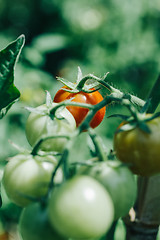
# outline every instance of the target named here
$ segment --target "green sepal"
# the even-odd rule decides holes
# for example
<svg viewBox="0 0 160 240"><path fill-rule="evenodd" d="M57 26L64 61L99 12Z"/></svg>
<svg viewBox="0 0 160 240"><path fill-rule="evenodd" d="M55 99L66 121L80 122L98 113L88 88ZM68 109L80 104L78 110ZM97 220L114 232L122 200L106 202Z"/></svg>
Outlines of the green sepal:
<svg viewBox="0 0 160 240"><path fill-rule="evenodd" d="M113 114L109 116L106 118L110 118L115 117L120 118L125 121L129 121L130 118L132 118L126 115L120 114Z"/></svg>
<svg viewBox="0 0 160 240"><path fill-rule="evenodd" d="M148 99L140 111L140 113L146 113L148 110L151 104L151 99Z"/></svg>
<svg viewBox="0 0 160 240"><path fill-rule="evenodd" d="M132 130L137 127L137 123L135 122L131 123L128 123L124 125L118 129L117 129L116 133L118 133L124 131L128 131Z"/></svg>
<svg viewBox="0 0 160 240"><path fill-rule="evenodd" d="M142 121L138 123L138 127L143 131L150 134L151 132L151 131L147 124L143 121Z"/></svg>
<svg viewBox="0 0 160 240"><path fill-rule="evenodd" d="M82 72L79 66L78 69L78 73L77 78L75 83L73 83L63 78L57 77L57 81L58 80L66 86L69 88L67 89L63 88L63 90L72 93L77 93L82 91L83 92L87 93L91 93L96 91L100 89L100 82L99 84L98 80L102 80L101 79L91 74L85 75L83 78ZM106 79L108 72L105 76ZM90 84L89 82L88 80L90 80Z"/></svg>
<svg viewBox="0 0 160 240"><path fill-rule="evenodd" d="M57 77L58 82L59 81L69 88L70 89L63 89L65 90L69 92L70 92L71 91L71 93L74 88L75 90L75 84L63 78ZM70 90L70 91L69 91L69 90Z"/></svg>
<svg viewBox="0 0 160 240"><path fill-rule="evenodd" d="M52 106L53 100L50 93L47 91L46 92L46 106L49 108Z"/></svg>

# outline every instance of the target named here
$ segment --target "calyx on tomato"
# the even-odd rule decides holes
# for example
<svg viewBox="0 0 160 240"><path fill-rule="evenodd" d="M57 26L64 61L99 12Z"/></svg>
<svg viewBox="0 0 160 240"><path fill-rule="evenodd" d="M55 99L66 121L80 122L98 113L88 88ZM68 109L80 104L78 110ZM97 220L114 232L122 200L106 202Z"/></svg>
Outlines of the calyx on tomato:
<svg viewBox="0 0 160 240"><path fill-rule="evenodd" d="M145 123L147 127L150 131L148 132L144 131L140 128L138 126L130 130L122 131L117 131L114 136L114 149L118 159L123 162L129 164L130 168L131 169L133 173L143 176L151 176L155 174L159 174L160 172L160 163L159 159L160 149L160 117L155 118L150 115L147 115L148 120ZM125 123L121 124L124 130L125 126Z"/></svg>
<svg viewBox="0 0 160 240"><path fill-rule="evenodd" d="M28 108L31 112L27 120L26 125L26 135L27 139L31 146L33 146L39 141L43 138L48 137L50 136L51 138L43 141L40 146L40 149L44 151L49 151L62 152L64 149L68 140L66 136L68 136L68 137L73 133L76 128L76 124L74 118L70 112L65 108L61 107L57 109L57 103L53 103L53 102L50 97L50 93L47 93L47 97L46 104L41 105L36 108ZM57 110L54 112L53 109Z"/></svg>
<svg viewBox="0 0 160 240"><path fill-rule="evenodd" d="M71 102L75 102L84 104L88 104L95 105L101 102L103 99L102 95L100 93L97 88L98 84L97 82L87 84L88 79L90 79L89 76L83 77L82 76L81 70L79 69L78 73L78 77L76 83L72 83L63 79L59 78L58 79L65 84L65 86L58 90L56 94L53 101L57 103L63 102L63 101L71 99ZM68 105L67 108L71 113L74 117L76 122L77 127L82 123L86 116L89 110L88 108L77 106L72 106ZM101 122L103 119L105 115L106 108L104 107L99 110L96 113L92 119L89 125L93 128L97 127Z"/></svg>

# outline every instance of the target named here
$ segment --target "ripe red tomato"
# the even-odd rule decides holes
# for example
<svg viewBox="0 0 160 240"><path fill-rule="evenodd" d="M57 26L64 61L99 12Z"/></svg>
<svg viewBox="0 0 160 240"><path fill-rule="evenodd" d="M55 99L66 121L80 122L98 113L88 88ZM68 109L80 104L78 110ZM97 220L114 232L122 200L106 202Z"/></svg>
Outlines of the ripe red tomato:
<svg viewBox="0 0 160 240"><path fill-rule="evenodd" d="M147 122L146 123L148 127L149 127L151 132L150 133L144 132L144 131L137 127L131 130L121 132L117 132L114 137L114 148L117 156L122 162L127 163L130 165L130 169L131 169L133 173L143 176L149 176L160 173L160 121L160 117L154 119ZM122 123L120 126L124 125L126 123Z"/></svg>
<svg viewBox="0 0 160 240"><path fill-rule="evenodd" d="M73 99L72 101L80 103L85 103L95 105L102 101L103 99L102 95L97 91L90 93L81 92L75 93L70 93L64 90L64 88L68 89L66 88L68 87L62 87L56 94L54 98L54 102L58 103L68 99L74 98ZM86 116L89 110L86 108L74 106L67 106L67 108L71 113L74 117L76 122L77 127L80 125ZM100 124L104 117L106 109L104 106L103 108L98 111L97 112L91 121L90 124L91 127L94 128L98 126Z"/></svg>

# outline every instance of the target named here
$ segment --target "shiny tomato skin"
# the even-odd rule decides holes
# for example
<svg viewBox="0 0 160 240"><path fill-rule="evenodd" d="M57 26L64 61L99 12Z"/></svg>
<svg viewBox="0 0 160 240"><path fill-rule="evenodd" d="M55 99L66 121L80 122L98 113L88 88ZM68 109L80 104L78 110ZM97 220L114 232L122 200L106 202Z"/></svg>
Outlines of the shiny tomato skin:
<svg viewBox="0 0 160 240"><path fill-rule="evenodd" d="M66 181L64 184L63 184L52 191L48 204L48 214L51 225L62 235L72 239L100 239L109 229L113 220L114 213L114 209L112 201L110 196L103 186L99 182L92 178L88 176L76 176Z"/></svg>
<svg viewBox="0 0 160 240"><path fill-rule="evenodd" d="M56 116L53 120L47 113L50 109L46 106L48 105L44 104L39 106L36 109L41 112L45 112L46 114L40 114L36 112L31 112L26 122L26 130L25 128L26 137L30 145L33 146L42 138L48 136L57 135L68 135L72 133L73 133L76 128L76 123L74 118L70 112L65 108L57 110L58 114L61 119L57 119ZM63 152L64 149L68 140L65 138L54 138L52 139L48 139L42 142L39 149L40 149L44 151L50 151ZM52 102L52 107L54 107L58 104Z"/></svg>
<svg viewBox="0 0 160 240"><path fill-rule="evenodd" d="M158 117L146 123L150 129L152 133L147 133L143 131L139 128L137 127L134 129L129 131L117 132L114 137L114 149L119 160L130 165L130 170L131 168L132 172L138 175L145 176L152 176L152 175L160 173L160 117Z"/></svg>
<svg viewBox="0 0 160 240"><path fill-rule="evenodd" d="M23 240L64 240L67 238L62 237L51 227L49 222L48 219L47 212L45 206L43 207L38 203L34 203L30 205L23 209L20 217L19 226L19 230L21 237L22 235Z"/></svg>
<svg viewBox="0 0 160 240"><path fill-rule="evenodd" d="M80 91L82 92L76 93L69 93L63 89L68 87L62 87L56 94L53 101L57 103L61 102L65 100L73 98L72 102L85 103L95 105L102 101L103 99L102 95L97 91L96 91L92 93L87 93ZM67 108L71 113L74 117L76 122L77 127L80 125L86 116L89 110L85 108L74 106L67 106ZM96 128L101 122L103 119L105 115L106 108L104 107L98 111L97 112L93 118L90 123L90 125L92 128Z"/></svg>
<svg viewBox="0 0 160 240"><path fill-rule="evenodd" d="M57 164L57 160L52 155L44 156L33 156L29 154L18 154L11 158L9 162L5 165L4 172L2 182L7 195L12 202L19 206L24 207L32 203L32 198L38 198L42 197L47 193L52 173L54 169ZM63 176L61 169L59 169L54 180L57 183L61 183ZM32 197L30 199L25 196Z"/></svg>
<svg viewBox="0 0 160 240"><path fill-rule="evenodd" d="M90 176L94 178L102 184L110 195L112 199L114 206L115 211L114 212L114 219L117 220L118 218L126 216L129 211L134 204L137 194L137 184L134 176L127 166L122 165L121 162L115 161L111 161L107 160L109 161L102 161L94 163L92 166L83 166L79 167L78 172L78 174L86 175Z"/></svg>

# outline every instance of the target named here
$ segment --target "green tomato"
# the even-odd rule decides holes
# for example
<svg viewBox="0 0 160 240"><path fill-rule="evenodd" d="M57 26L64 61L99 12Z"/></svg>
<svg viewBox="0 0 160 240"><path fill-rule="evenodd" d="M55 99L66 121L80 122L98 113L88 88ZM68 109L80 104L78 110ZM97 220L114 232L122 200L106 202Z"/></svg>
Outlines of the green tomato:
<svg viewBox="0 0 160 240"><path fill-rule="evenodd" d="M48 219L46 208L41 206L39 203L36 203L32 204L23 209L20 219L19 226L19 230L21 237L22 235L23 240L64 240L67 238L62 237L51 227L49 222Z"/></svg>
<svg viewBox="0 0 160 240"><path fill-rule="evenodd" d="M4 169L4 173L2 181L6 192L11 201L18 205L23 207L27 205L32 202L31 198L39 198L43 196L47 193L52 173L57 163L56 159L52 156L44 156L46 157L38 156L33 156L29 154L19 154L10 159L10 160L7 164ZM55 182L61 183L63 174L60 168L55 177Z"/></svg>
<svg viewBox="0 0 160 240"><path fill-rule="evenodd" d="M29 116L26 123L26 135L27 139L31 146L34 146L38 140L39 140L43 137L55 135L67 135L71 133L75 130L76 126L76 123L73 116L72 115L66 108L56 110L58 117L58 118L54 117L54 119L51 118L49 114L49 109L45 104L36 108L37 112L31 112ZM66 138L52 138L54 139L49 139L44 141L41 145L40 148L44 151L54 151L61 152L64 150L67 140ZM52 106L53 107L57 105L56 103L53 103ZM62 119L57 119L60 118Z"/></svg>
<svg viewBox="0 0 160 240"><path fill-rule="evenodd" d="M92 177L99 181L106 189L109 193L112 199L114 204L115 214L114 218L117 219L126 215L129 211L133 205L136 199L137 193L137 185L135 177L127 167L116 161L109 161L107 162L99 162L95 163L94 162L92 166L87 166L79 168L79 173L91 176Z"/></svg>
<svg viewBox="0 0 160 240"><path fill-rule="evenodd" d="M92 178L87 176L75 176L67 181L59 187L56 188L51 194L48 205L48 213L51 225L62 235L74 239L91 239L98 238L104 235L108 230L113 220L114 213L114 209L112 201L110 196L105 189L99 182Z"/></svg>
<svg viewBox="0 0 160 240"><path fill-rule="evenodd" d="M124 163L125 163L129 164L131 171L135 174L148 177L160 173L160 117L158 117L146 122L146 124L150 130L150 133L146 133L146 132L141 130L140 128L136 127L134 129L125 131L117 131L114 136L114 149L118 159ZM126 122L122 122L118 128L125 126ZM149 114L145 114L144 118L150 117L153 115Z"/></svg>

